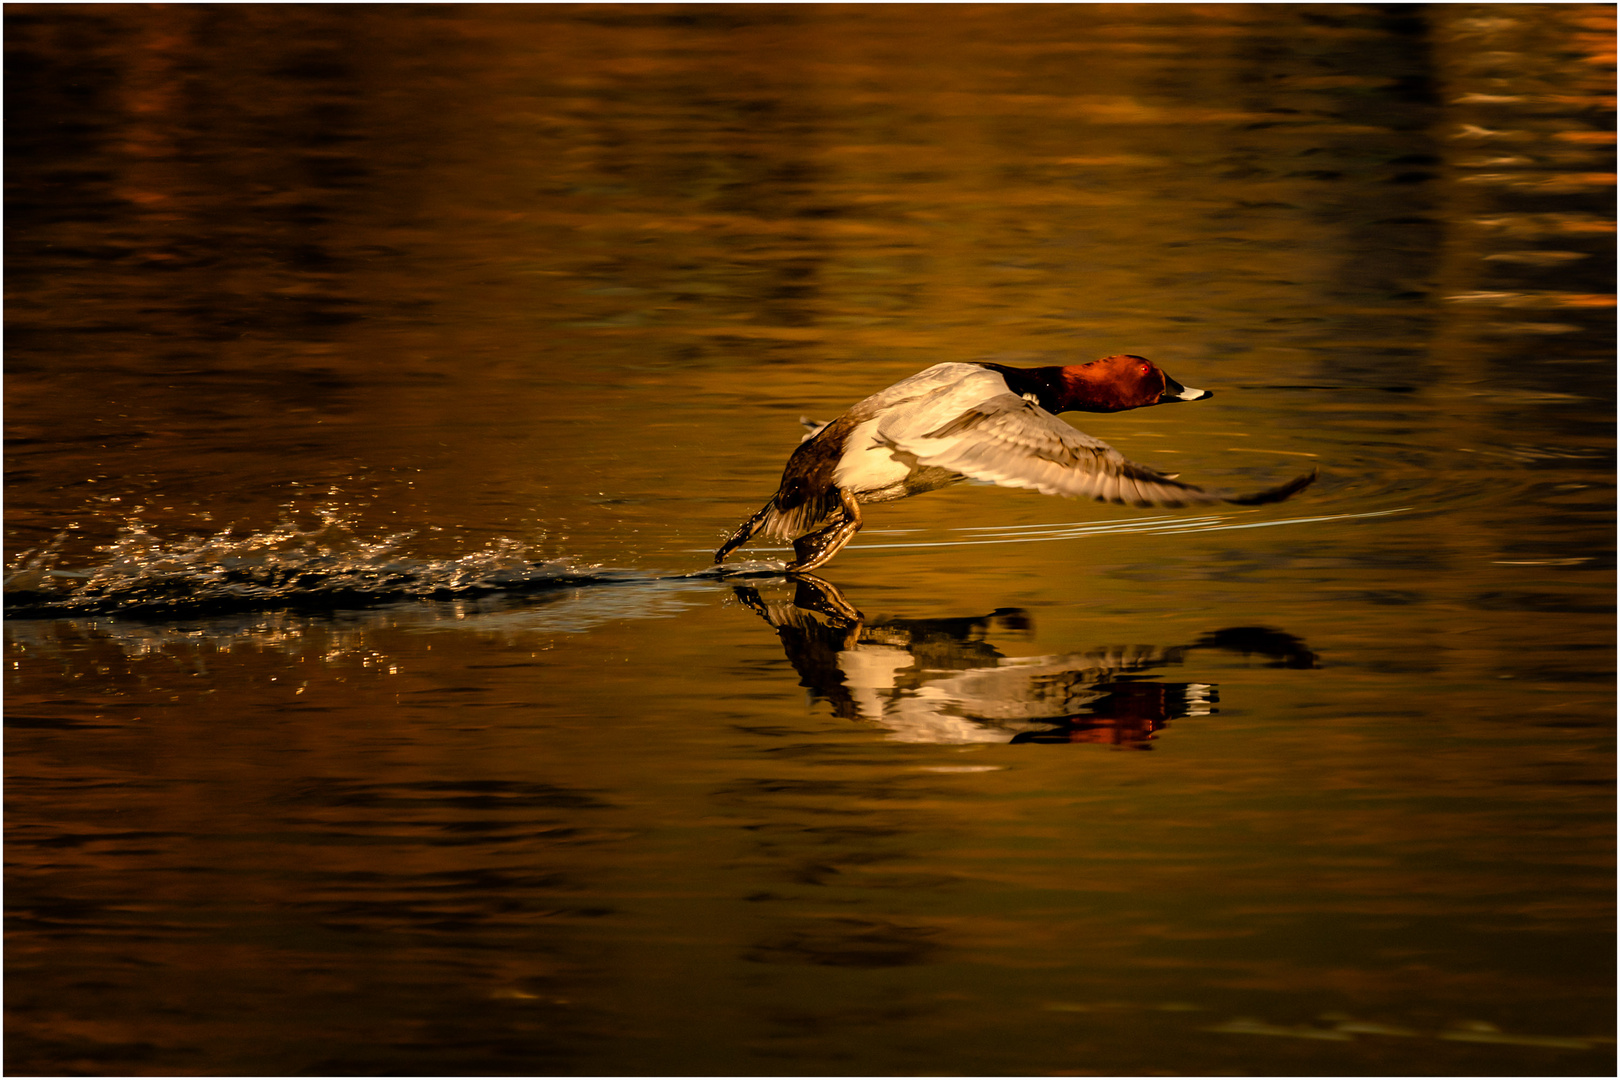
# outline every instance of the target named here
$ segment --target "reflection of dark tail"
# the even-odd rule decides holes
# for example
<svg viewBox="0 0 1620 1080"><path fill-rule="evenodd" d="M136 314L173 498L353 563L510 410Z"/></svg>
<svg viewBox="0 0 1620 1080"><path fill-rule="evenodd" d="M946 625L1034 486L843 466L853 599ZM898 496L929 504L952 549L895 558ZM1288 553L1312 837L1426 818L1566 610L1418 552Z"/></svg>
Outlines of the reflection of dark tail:
<svg viewBox="0 0 1620 1080"><path fill-rule="evenodd" d="M1283 501L1308 486L1317 479L1320 470L1314 467L1312 472L1296 478L1282 485L1252 495L1242 496L1222 496L1223 500L1234 505L1249 506L1269 504Z"/></svg>
<svg viewBox="0 0 1620 1080"><path fill-rule="evenodd" d="M715 565L720 564L731 551L748 542L759 529L773 510L776 500L774 496L757 512L738 527L716 552L714 560Z"/></svg>
<svg viewBox="0 0 1620 1080"><path fill-rule="evenodd" d="M1210 648L1239 653L1246 657L1257 653L1274 661L1266 666L1296 669L1313 669L1317 667L1317 655L1309 649L1304 641L1292 634L1262 626L1226 628L1201 635L1189 648Z"/></svg>

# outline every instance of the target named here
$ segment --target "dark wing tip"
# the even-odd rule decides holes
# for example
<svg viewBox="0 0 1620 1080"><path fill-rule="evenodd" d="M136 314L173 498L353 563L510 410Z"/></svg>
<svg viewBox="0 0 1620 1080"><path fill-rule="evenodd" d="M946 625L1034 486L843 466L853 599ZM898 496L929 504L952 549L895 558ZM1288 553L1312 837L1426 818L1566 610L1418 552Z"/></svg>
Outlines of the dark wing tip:
<svg viewBox="0 0 1620 1080"><path fill-rule="evenodd" d="M1224 501L1236 505L1249 506L1270 504L1283 501L1311 484L1318 478L1319 468L1313 467L1311 473L1302 475L1277 487L1246 496L1226 496Z"/></svg>

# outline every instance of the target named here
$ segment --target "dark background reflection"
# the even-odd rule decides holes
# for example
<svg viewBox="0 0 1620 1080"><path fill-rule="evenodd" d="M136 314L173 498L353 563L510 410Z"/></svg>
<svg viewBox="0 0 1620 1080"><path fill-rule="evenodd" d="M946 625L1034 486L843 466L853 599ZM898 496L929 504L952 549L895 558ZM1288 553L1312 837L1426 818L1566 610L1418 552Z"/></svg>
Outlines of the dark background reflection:
<svg viewBox="0 0 1620 1080"><path fill-rule="evenodd" d="M6 6L7 1071L81 1074L1612 1073L1614 1066L1614 9L1608 5L10 6ZM823 590L752 565L739 580L687 576L770 490L799 426L940 359L1067 364L1122 350L1149 355L1215 399L1081 424L1136 459L1222 487L1256 488L1319 464L1323 478L1299 500L1263 511L1150 514L968 485L876 511Z"/></svg>

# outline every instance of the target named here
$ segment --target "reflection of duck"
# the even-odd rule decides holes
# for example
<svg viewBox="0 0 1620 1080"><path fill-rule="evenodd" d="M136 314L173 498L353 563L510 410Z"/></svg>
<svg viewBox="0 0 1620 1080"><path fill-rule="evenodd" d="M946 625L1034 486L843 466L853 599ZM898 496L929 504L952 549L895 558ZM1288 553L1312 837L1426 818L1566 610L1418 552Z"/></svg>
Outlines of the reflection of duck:
<svg viewBox="0 0 1620 1080"><path fill-rule="evenodd" d="M1206 634L1189 646L1129 646L1058 655L1008 658L987 639L993 633L1027 631L1030 619L1021 609L1004 608L976 617L868 622L831 584L811 575L800 575L793 601L767 601L753 587L734 586L735 594L776 629L788 658L813 694L830 702L837 716L880 723L898 741L929 743L1100 742L1143 748L1170 719L1209 713L1218 696L1209 684L1158 682L1146 677L1151 669L1179 663L1191 649L1212 648L1268 656L1281 667L1315 667L1315 656L1294 636L1264 628L1233 628Z"/></svg>
<svg viewBox="0 0 1620 1080"><path fill-rule="evenodd" d="M1065 411L1111 412L1211 397L1211 392L1183 387L1146 358L1118 354L1084 365L1019 369L991 363L942 363L865 398L840 417L815 429L790 456L778 491L764 507L736 529L715 554L716 564L757 534L793 540L796 559L789 569L806 572L829 561L862 528L861 504L898 500L970 478L1044 493L1143 506L1173 506L1224 501L1249 506L1283 500L1314 480L1314 472L1270 490L1247 496L1210 492L1127 460L1108 445L1073 428L1053 415Z"/></svg>

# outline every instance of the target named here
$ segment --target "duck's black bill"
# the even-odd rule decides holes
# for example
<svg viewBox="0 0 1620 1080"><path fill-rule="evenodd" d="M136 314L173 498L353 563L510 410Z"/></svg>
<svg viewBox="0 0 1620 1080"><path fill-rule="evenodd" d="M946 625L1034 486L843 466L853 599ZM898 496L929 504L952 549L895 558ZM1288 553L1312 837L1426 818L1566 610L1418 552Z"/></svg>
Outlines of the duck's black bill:
<svg viewBox="0 0 1620 1080"><path fill-rule="evenodd" d="M1213 396L1212 391L1186 387L1168 376L1165 376L1166 388L1155 403L1167 403L1177 401L1193 401L1206 399Z"/></svg>

